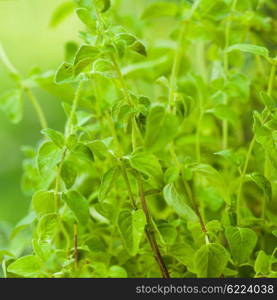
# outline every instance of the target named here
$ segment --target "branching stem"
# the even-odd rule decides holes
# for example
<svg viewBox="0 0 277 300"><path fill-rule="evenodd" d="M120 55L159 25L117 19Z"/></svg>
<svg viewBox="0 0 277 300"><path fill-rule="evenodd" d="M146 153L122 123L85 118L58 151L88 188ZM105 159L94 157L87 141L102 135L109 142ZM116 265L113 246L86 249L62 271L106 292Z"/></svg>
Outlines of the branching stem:
<svg viewBox="0 0 277 300"><path fill-rule="evenodd" d="M143 210L146 218L146 222L147 224L145 230L146 235L151 247L155 259L159 266L163 278L170 278L170 276L167 268L162 256L158 245L156 239L154 230L152 228L152 221L147 204L145 197L145 195L143 185L140 174L138 174L137 178L139 193L140 198L142 207Z"/></svg>

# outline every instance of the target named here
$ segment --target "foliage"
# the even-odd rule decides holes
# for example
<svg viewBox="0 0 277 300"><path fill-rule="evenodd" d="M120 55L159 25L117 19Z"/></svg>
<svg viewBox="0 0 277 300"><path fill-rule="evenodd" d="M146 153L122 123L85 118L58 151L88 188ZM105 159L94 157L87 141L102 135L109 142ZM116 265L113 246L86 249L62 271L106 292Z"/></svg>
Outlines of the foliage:
<svg viewBox="0 0 277 300"><path fill-rule="evenodd" d="M134 10L123 16L121 9L128 1L92 0L76 0L63 3L53 14L50 26L56 27L73 13L80 20L82 44L66 43L65 61L54 71L43 73L35 67L27 76L22 76L10 62L4 50L0 47L0 57L14 82L14 88L0 95L0 108L13 123L19 123L24 116L22 103L28 96L42 128L41 139L36 147L25 147L22 184L23 190L32 197L30 212L15 228L0 253L3 276L8 277L223 277L277 277L277 182L276 35L276 3L272 1L223 0L163 1L144 2L140 17ZM49 127L39 102L32 90L38 87L53 92L74 88L75 93L70 102L64 100L62 104L67 119L63 133ZM166 28L165 32L155 35L156 28Z"/></svg>

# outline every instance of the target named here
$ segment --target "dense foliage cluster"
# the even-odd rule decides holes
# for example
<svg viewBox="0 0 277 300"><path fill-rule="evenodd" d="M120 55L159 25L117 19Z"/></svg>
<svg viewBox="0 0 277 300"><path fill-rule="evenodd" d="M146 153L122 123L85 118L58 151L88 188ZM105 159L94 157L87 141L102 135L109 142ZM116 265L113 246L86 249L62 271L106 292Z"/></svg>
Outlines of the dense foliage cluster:
<svg viewBox="0 0 277 300"><path fill-rule="evenodd" d="M14 229L5 248L0 251L3 276L8 277L259 277L277 277L277 172L276 45L277 39L276 2L269 0L208 0L144 1L144 12L131 11L123 15L120 10L129 1L91 0L66 1L54 13L50 25L55 27L73 12L85 28L80 33L83 42L78 45L69 41L65 47L65 60L56 71L42 72L36 67L26 76L21 76L1 48L0 58L14 80L14 89L1 96L0 107L15 124L22 119L23 96L31 101L42 128L42 137L36 147L23 147L26 158L23 163L22 189L32 197L30 212ZM67 119L64 132L49 128L45 116L32 90L38 87L60 96Z"/></svg>

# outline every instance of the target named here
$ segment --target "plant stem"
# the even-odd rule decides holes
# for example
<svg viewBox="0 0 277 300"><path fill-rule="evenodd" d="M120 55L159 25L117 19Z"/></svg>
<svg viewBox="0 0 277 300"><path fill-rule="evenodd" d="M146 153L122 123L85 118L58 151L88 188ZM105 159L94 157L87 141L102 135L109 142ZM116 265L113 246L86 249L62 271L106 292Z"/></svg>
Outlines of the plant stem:
<svg viewBox="0 0 277 300"><path fill-rule="evenodd" d="M201 155L200 138L200 134L202 119L202 112L200 112L197 123L196 130L196 141L195 145L196 149L196 160L199 164L201 160ZM200 110L201 111L202 111L201 107Z"/></svg>
<svg viewBox="0 0 277 300"><path fill-rule="evenodd" d="M81 98L81 93L84 86L84 82L85 81L81 80L78 85L78 87L76 91L71 110L67 125L65 135L67 138L71 133L72 135L73 129L73 123L74 115L77 109L79 102Z"/></svg>
<svg viewBox="0 0 277 300"><path fill-rule="evenodd" d="M173 107L173 104L175 99L175 95L177 79L180 67L181 61L183 54L183 47L182 45L184 41L185 36L188 23L187 21L183 21L183 23L181 27L177 43L177 47L174 59L170 78L169 93L169 101L168 103L170 111Z"/></svg>
<svg viewBox="0 0 277 300"><path fill-rule="evenodd" d="M222 149L227 149L228 147L228 137L229 125L227 120L223 120L222 125ZM228 100L226 95L224 99L224 104L226 105L228 104Z"/></svg>
<svg viewBox="0 0 277 300"><path fill-rule="evenodd" d="M225 30L225 40L224 59L223 57L224 63L224 69L226 77L228 78L229 64L229 58L228 54L225 50L229 47L230 39L230 33L232 22L232 13L236 10L237 0L233 0L233 2L231 8L230 14L228 18ZM228 137L229 125L227 120L223 120L222 123L222 149L227 149L228 147ZM224 102L225 105L229 104L228 103L227 95Z"/></svg>
<svg viewBox="0 0 277 300"><path fill-rule="evenodd" d="M115 127L111 116L108 112L106 113L108 124L108 125L110 128L111 133L114 141L116 144L116 155L117 157L121 157L124 153L120 142L119 141Z"/></svg>
<svg viewBox="0 0 277 300"><path fill-rule="evenodd" d="M125 97L129 105L132 106L132 99L129 92L124 79L120 68L116 58L114 54L111 54L110 56L114 66L116 72L118 76L118 80L123 91Z"/></svg>
<svg viewBox="0 0 277 300"><path fill-rule="evenodd" d="M136 202L133 195L130 183L126 169L123 162L121 160L120 162L120 169L121 167L123 177L127 188L128 192L130 198L134 209L137 210L137 207Z"/></svg>
<svg viewBox="0 0 277 300"><path fill-rule="evenodd" d="M241 202L241 198L243 182L244 181L248 166L251 155L252 152L255 144L256 138L254 135L250 144L247 154L245 163L240 177L239 182L237 197L236 211L237 215L238 223L239 225L241 220L240 212ZM268 86L267 93L270 97L271 96L273 88L274 81L276 70L276 66L277 65L273 64L271 69ZM268 157L267 152L265 152L265 167L264 174L267 178L268 177L267 168L269 162L269 158ZM261 216L265 216L265 209L266 207L265 200L263 197L262 210Z"/></svg>
<svg viewBox="0 0 277 300"><path fill-rule="evenodd" d="M65 150L67 149L63 150L61 160L59 165L57 169L57 171L55 183L55 199L56 211L58 214L60 206L59 195L60 180L62 167L66 156L67 150Z"/></svg>
<svg viewBox="0 0 277 300"><path fill-rule="evenodd" d="M18 71L17 70L11 62L6 54L6 53L1 43L0 44L0 59L6 67L10 72L10 73L14 74L19 75Z"/></svg>
<svg viewBox="0 0 277 300"><path fill-rule="evenodd" d="M138 174L137 179L138 184L139 192L142 208L144 212L146 218L146 222L147 224L145 230L146 235L152 249L155 259L158 264L163 278L170 278L170 277L169 273L162 256L158 245L155 237L155 233L152 229L152 220L150 215L145 197L143 185L140 174Z"/></svg>
<svg viewBox="0 0 277 300"><path fill-rule="evenodd" d="M183 54L183 45L187 31L189 23L193 16L195 11L199 5L201 1L202 0L195 0L188 14L182 23L178 38L176 51L175 54L172 68L170 78L169 91L168 102L168 106L169 110L172 110L174 101L175 99L175 94L177 82L178 75L181 63L181 61Z"/></svg>
<svg viewBox="0 0 277 300"><path fill-rule="evenodd" d="M208 75L206 63L205 56L205 43L201 41L202 42L198 42L197 46L196 44L197 60L197 67L201 76L206 84L208 76Z"/></svg>
<svg viewBox="0 0 277 300"><path fill-rule="evenodd" d="M276 72L276 64L277 63L273 62L271 68L268 84L267 93L270 98L272 95L272 94L274 83ZM265 148L265 158L264 171L264 175L269 181L271 177L271 171L270 173L271 168L271 164L269 154L268 156L268 152ZM266 204L266 200L264 195L262 202L263 200L262 206L262 210L261 214L264 219L265 214Z"/></svg>
<svg viewBox="0 0 277 300"><path fill-rule="evenodd" d="M65 130L65 137L67 138L73 131L73 124L74 113L75 113L79 103L81 96L81 91L83 87L84 83L83 81L80 81L74 98L73 103L70 114L67 126ZM60 180L61 172L64 162L67 153L67 149L65 148L62 153L62 155L60 163L57 169L57 171L55 183L55 199L56 209L57 213L58 213L60 205L59 200L59 194Z"/></svg>
<svg viewBox="0 0 277 300"><path fill-rule="evenodd" d="M239 0L233 0L230 13L228 17L225 29L225 48L224 50L226 50L229 46L230 40L230 33L232 22L232 12L233 14L236 8L237 2ZM227 76L229 65L228 53L225 51L224 51L224 59L223 57L224 63L224 69Z"/></svg>
<svg viewBox="0 0 277 300"><path fill-rule="evenodd" d="M275 77L276 73L277 63L275 62L274 61L271 68L270 75L268 85L267 93L270 97L272 94L272 92L274 84Z"/></svg>
<svg viewBox="0 0 277 300"><path fill-rule="evenodd" d="M175 144L171 144L170 151L172 157L176 165L180 171L182 176L182 177L186 192L189 198L191 204L197 216L198 216L201 227L202 230L205 236L206 243L209 243L209 240L205 223L200 211L197 203L194 197L193 196L191 188L188 182L184 178L183 169L182 171L181 165L179 161L175 152L174 145Z"/></svg>
<svg viewBox="0 0 277 300"><path fill-rule="evenodd" d="M237 221L238 225L241 223L241 215L240 210L242 205L241 200L242 188L245 177L247 170L250 158L255 144L256 139L254 135L250 143L246 157L246 160L240 177L239 182L237 197L236 206Z"/></svg>
<svg viewBox="0 0 277 300"><path fill-rule="evenodd" d="M40 123L42 129L44 129L48 128L47 122L45 116L41 107L39 103L36 98L32 92L29 88L25 88L26 93L28 96L30 100L30 101L34 108L38 117L38 119Z"/></svg>
<svg viewBox="0 0 277 300"><path fill-rule="evenodd" d="M31 88L24 87L23 85L23 88L28 96L29 99L35 110L42 129L44 129L48 127L46 119L42 109L37 99L30 89ZM20 73L18 71L11 62L6 54L6 53L3 47L0 42L0 59L9 71L12 74L16 75L22 81Z"/></svg>
<svg viewBox="0 0 277 300"><path fill-rule="evenodd" d="M74 225L74 265L76 271L78 267L78 226L76 222Z"/></svg>
<svg viewBox="0 0 277 300"><path fill-rule="evenodd" d="M189 184L186 180L184 180L184 184L186 192L189 198L195 212L199 219L200 224L202 231L203 232L205 236L205 240L207 244L209 243L209 239L205 223L201 213L199 209L199 207L194 197L193 196L191 188Z"/></svg>

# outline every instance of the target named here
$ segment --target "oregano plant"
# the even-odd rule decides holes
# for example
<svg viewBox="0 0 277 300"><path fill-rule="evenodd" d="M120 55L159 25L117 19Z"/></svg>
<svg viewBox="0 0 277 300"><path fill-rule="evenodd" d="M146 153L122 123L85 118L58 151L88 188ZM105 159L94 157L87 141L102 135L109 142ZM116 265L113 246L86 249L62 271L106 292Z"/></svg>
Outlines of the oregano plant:
<svg viewBox="0 0 277 300"><path fill-rule="evenodd" d="M277 113L276 70L277 66L276 37L276 2L269 0L225 0L141 1L138 11L131 7L128 0L66 0L53 13L49 26L54 29L72 15L80 22L79 42L66 42L64 59L56 69L42 72L36 66L26 76L19 73L2 46L0 50L1 65L12 78L14 88L0 95L0 108L14 124L24 119L23 101L30 101L41 129L41 137L35 146L24 146L22 189L30 198L30 212L15 226L0 253L3 277L27 277L52 278L75 277L161 277L165 278L204 277L277 277ZM54 94L58 91L66 119L63 132L50 127L34 90L39 88ZM27 242L21 247L23 233Z"/></svg>

